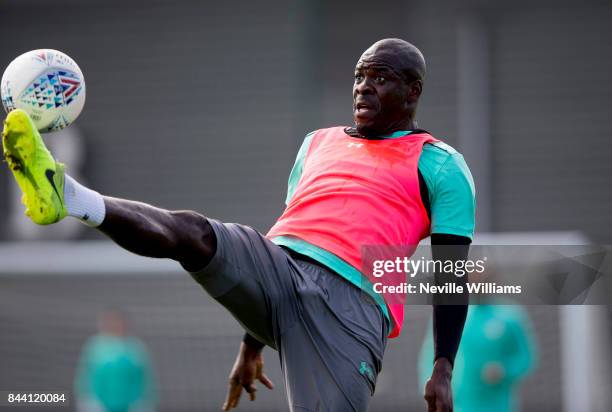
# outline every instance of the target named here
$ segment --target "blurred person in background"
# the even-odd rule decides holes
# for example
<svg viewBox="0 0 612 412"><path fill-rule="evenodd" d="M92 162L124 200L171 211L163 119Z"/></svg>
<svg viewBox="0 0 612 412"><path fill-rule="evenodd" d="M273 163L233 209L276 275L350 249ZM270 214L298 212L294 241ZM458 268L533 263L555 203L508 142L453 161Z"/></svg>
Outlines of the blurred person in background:
<svg viewBox="0 0 612 412"><path fill-rule="evenodd" d="M147 349L141 340L127 334L127 325L125 315L117 310L109 310L100 314L98 322L98 333L88 339L82 350L75 381L75 397L79 412L154 412L157 402L157 392L152 364Z"/></svg>
<svg viewBox="0 0 612 412"><path fill-rule="evenodd" d="M522 307L517 305L470 305L462 339L456 359L452 381L454 398L455 412L519 412L519 386L526 376L534 370L538 359L536 342L528 315ZM434 356L430 322L429 332L426 336L419 356L419 380L422 388L430 375Z"/></svg>

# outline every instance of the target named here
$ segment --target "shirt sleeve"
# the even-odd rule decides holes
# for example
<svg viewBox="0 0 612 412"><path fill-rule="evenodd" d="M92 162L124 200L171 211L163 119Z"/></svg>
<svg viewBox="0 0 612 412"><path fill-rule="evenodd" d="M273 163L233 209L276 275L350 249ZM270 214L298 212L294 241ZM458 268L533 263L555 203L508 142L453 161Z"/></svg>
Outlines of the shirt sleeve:
<svg viewBox="0 0 612 412"><path fill-rule="evenodd" d="M315 133L315 130L306 135L297 155L295 162L290 174L288 181L288 189L285 204L289 203L294 194L298 184L301 178L303 169L304 161L309 148L310 144Z"/></svg>
<svg viewBox="0 0 612 412"><path fill-rule="evenodd" d="M449 234L473 238L475 223L475 211L476 207L475 190L473 179L468 167L462 155L453 150L448 156L435 175L430 193L431 223L431 233Z"/></svg>

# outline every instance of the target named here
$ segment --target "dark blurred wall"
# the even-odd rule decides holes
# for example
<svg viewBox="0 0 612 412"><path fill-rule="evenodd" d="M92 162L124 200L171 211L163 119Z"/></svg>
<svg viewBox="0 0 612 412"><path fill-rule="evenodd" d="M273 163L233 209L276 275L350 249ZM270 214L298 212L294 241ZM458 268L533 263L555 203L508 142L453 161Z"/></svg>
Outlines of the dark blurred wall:
<svg viewBox="0 0 612 412"><path fill-rule="evenodd" d="M494 109L493 119L495 230L533 230L580 229L602 242L612 242L612 192L611 188L612 166L609 156L612 134L612 118L609 113L612 88L609 75L612 71L612 57L607 51L612 43L612 5L589 5L579 2L566 5L508 10L497 16L492 26L494 66L493 77Z"/></svg>
<svg viewBox="0 0 612 412"><path fill-rule="evenodd" d="M207 1L73 1L12 0L0 4L0 61L4 65L21 52L40 47L59 48L75 58L85 73L88 90L86 108L78 121L88 141L87 175L92 185L103 193L143 200L168 208L192 208L221 219L245 222L265 231L282 210L286 179L303 135L314 128L350 123L350 98L353 67L362 50L378 38L394 36L411 40L424 51L429 69L418 124L463 151L474 170L481 209L481 231L582 230L601 242L610 241L612 193L608 183L612 170L607 154L611 121L607 108L612 88L607 76L612 66L609 50L611 7L603 2L470 2L380 1L375 3L336 1L211 2ZM483 149L474 151L464 145L472 115L464 97L473 91L461 81L477 68L487 75L482 103L485 119L470 130L483 132L471 144ZM467 42L468 48L483 47L484 63L461 60L465 52L459 33L466 21L477 23L483 42Z"/></svg>

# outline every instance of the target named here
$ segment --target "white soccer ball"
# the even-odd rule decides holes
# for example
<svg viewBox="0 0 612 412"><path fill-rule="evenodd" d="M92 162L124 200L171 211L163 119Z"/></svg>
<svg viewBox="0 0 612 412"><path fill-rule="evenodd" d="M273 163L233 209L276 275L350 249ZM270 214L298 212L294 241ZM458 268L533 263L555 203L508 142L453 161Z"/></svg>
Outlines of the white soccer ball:
<svg viewBox="0 0 612 412"><path fill-rule="evenodd" d="M0 85L0 92L2 103L7 113L18 108L24 110L29 114L39 131L44 132L61 130L76 120L81 112L85 102L85 84L83 74L74 60L67 55L59 51L50 49L40 49L27 52L19 56L9 64L2 77Z"/></svg>

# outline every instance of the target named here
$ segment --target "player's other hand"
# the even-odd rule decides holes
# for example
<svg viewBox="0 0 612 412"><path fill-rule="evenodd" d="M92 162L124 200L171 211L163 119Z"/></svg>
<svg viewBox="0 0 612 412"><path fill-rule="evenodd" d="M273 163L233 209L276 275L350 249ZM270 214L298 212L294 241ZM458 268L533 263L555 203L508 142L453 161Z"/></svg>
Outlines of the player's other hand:
<svg viewBox="0 0 612 412"><path fill-rule="evenodd" d="M439 358L435 363L431 378L427 382L425 388L425 393L424 397L427 403L427 412L453 412L453 404L451 387L452 365L446 358Z"/></svg>
<svg viewBox="0 0 612 412"><path fill-rule="evenodd" d="M263 372L264 361L262 351L250 347L242 341L239 352L230 374L229 379L229 386L227 396L222 409L226 411L237 407L243 390L248 393L251 401L254 401L256 397L255 393L257 389L255 385L256 381L258 380L269 389L273 389L274 385L271 381Z"/></svg>

